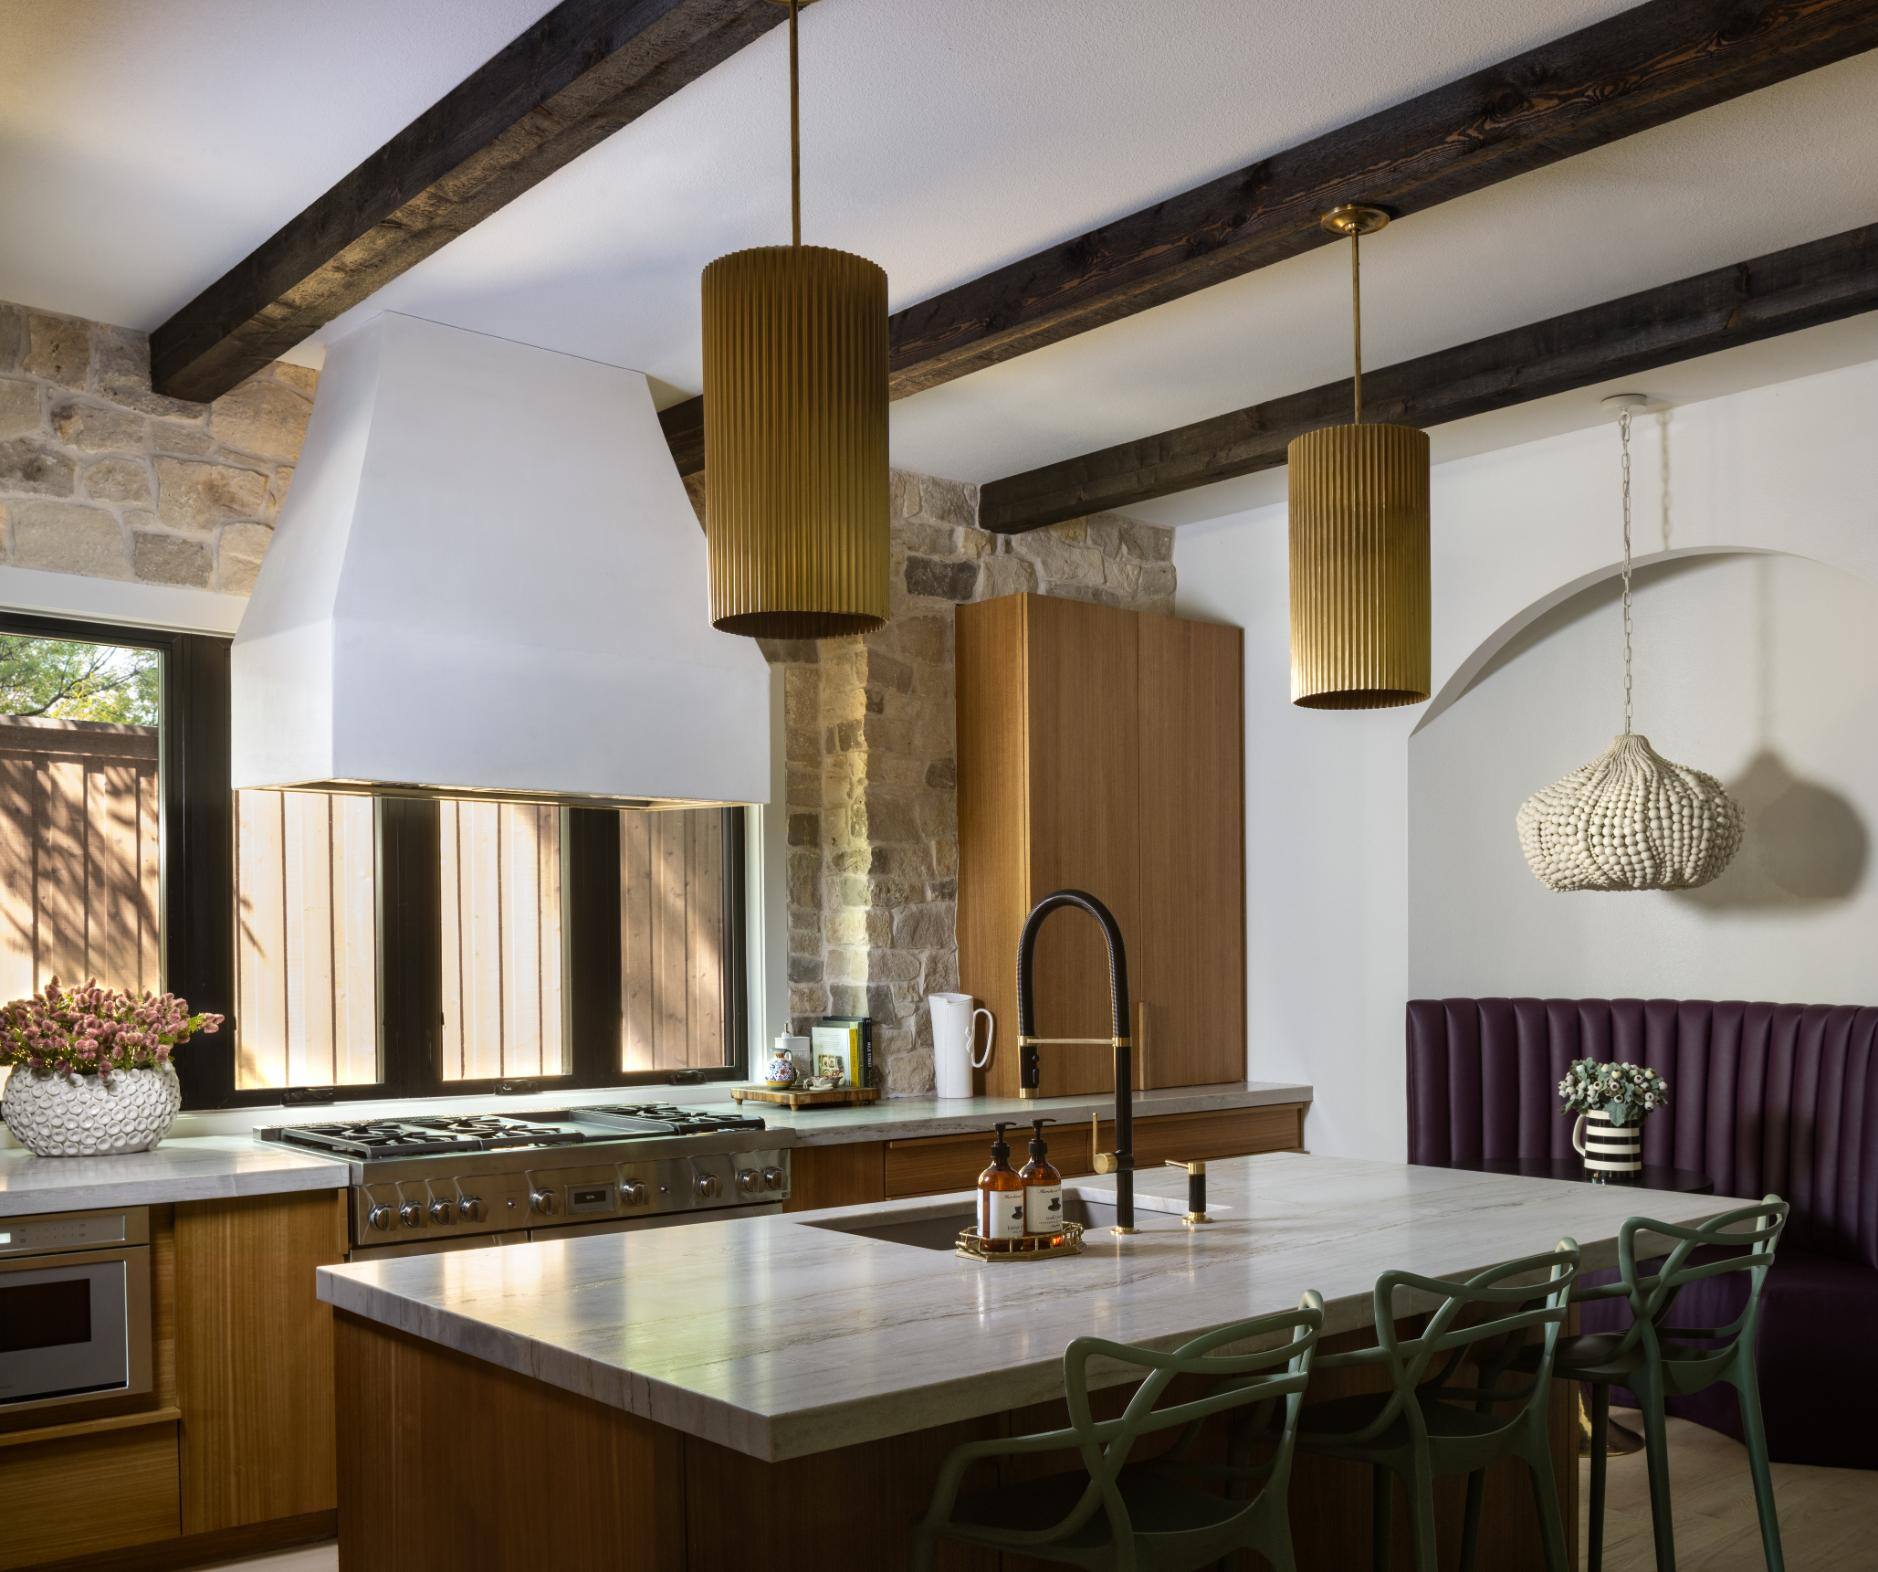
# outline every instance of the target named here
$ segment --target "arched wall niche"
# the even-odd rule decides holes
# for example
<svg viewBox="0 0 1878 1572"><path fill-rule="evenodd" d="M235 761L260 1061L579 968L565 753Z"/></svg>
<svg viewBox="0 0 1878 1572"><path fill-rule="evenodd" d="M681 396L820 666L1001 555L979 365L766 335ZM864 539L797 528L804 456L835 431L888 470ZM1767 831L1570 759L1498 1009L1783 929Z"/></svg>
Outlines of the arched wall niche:
<svg viewBox="0 0 1878 1572"><path fill-rule="evenodd" d="M1177 530L1178 610L1245 628L1248 1072L1259 1079L1310 1081L1317 1089L1307 1133L1313 1151L1398 1158L1404 1153L1403 1001L1431 990L1409 871L1420 854L1409 811L1411 759L1496 680L1481 673L1527 622L1617 571L1617 435L1603 425L1438 464L1432 476L1435 678L1444 708L1425 723L1411 711L1303 713L1289 705L1286 611L1286 520L1280 504ZM1647 415L1634 427L1634 540L1640 557L1781 552L1878 580L1878 489L1860 482L1872 470L1872 414L1878 410L1878 361ZM1592 684L1602 706L1575 735L1558 728L1488 816L1535 898L1561 903L1634 899L1545 893L1524 869L1510 825L1517 799L1601 750L1615 730L1619 679L1610 667ZM1726 773L1731 764L1659 714L1655 690L1643 691L1638 721L1671 756ZM1766 911L1718 915L1711 932L1730 933L1729 923L1812 925L1809 911L1779 919ZM1801 998L1801 978L1755 979L1725 988ZM1469 979L1462 991L1515 992L1525 985L1509 970ZM1696 979L1665 963L1655 971L1664 993L1700 994ZM1811 1002L1858 1002L1878 981L1874 971L1855 994L1850 985L1813 993ZM1593 992L1592 968L1561 968L1553 975L1575 993ZM1639 650L1658 650L1648 622L1639 625ZM1869 938L1871 919L1839 922ZM1872 680L1848 673L1840 686Z"/></svg>
<svg viewBox="0 0 1878 1572"><path fill-rule="evenodd" d="M1719 775L1747 812L1743 849L1720 879L1699 891L1557 894L1537 884L1524 864L1512 822L1522 797L1599 754L1622 725L1620 571L1602 568L1538 600L1501 625L1444 684L1407 741L1409 980L1412 995L1528 994L1763 997L1863 1004L1878 996L1869 939L1878 929L1878 882L1871 873L1873 829L1878 813L1878 588L1863 576L1804 555L1761 548L1706 547L1654 553L1638 562L1634 579L1636 726L1664 755Z"/></svg>

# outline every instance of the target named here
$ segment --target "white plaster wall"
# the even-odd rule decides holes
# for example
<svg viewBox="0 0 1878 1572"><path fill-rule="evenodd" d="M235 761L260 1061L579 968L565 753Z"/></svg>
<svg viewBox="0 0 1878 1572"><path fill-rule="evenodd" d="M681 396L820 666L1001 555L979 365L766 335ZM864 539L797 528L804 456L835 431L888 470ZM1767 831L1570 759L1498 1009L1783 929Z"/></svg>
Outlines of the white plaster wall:
<svg viewBox="0 0 1878 1572"><path fill-rule="evenodd" d="M1859 577L1803 558L1761 553L1681 558L1640 573L1635 592L1637 725L1666 756L1721 776L1741 803L1747 819L1743 848L1720 879L1698 891L1610 896L1551 893L1530 875L1516 840L1512 817L1524 796L1596 755L1621 724L1621 617L1614 579L1584 591L1522 631L1456 703L1418 729L1409 743L1409 987L1418 998L1490 994L1737 998L1864 1003L1878 1002L1878 879L1871 868L1873 827L1878 824L1878 599L1878 589Z"/></svg>
<svg viewBox="0 0 1878 1572"><path fill-rule="evenodd" d="M1249 1072L1258 1077L1306 1077L1318 1088L1307 1139L1316 1151L1400 1158L1404 1151L1402 1006L1411 997L1408 742L1426 707L1366 713L1307 712L1289 706L1284 507L1274 506L1179 530L1176 537L1179 613L1237 623L1246 629L1246 699ZM1636 432L1637 549L1641 555L1742 547L1794 552L1878 582L1878 364L1865 364L1639 419ZM1434 473L1434 668L1438 703L1449 703L1499 647L1545 610L1612 572L1617 554L1615 432L1605 426L1440 465ZM1608 724L1587 740L1561 739L1568 762L1581 762L1609 741ZM1554 754L1532 763L1533 785L1552 779ZM1842 666L1843 682L1870 684L1874 677Z"/></svg>

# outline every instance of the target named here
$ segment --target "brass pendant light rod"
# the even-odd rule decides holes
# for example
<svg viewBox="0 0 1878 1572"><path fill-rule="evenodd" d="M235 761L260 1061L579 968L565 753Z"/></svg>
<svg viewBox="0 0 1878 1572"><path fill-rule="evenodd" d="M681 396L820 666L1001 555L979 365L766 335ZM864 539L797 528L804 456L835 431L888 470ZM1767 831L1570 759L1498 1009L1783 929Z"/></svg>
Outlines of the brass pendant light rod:
<svg viewBox="0 0 1878 1572"><path fill-rule="evenodd" d="M1353 346L1353 424L1362 424L1362 366L1360 268L1360 237L1377 232L1389 223L1389 216L1383 209L1360 204L1342 204L1324 214L1320 220L1321 227L1330 232L1349 237L1351 244L1351 271Z"/></svg>
<svg viewBox="0 0 1878 1572"><path fill-rule="evenodd" d="M1353 337L1353 424L1362 424L1361 296L1360 291L1360 230L1353 229L1350 233Z"/></svg>
<svg viewBox="0 0 1878 1572"><path fill-rule="evenodd" d="M788 30L789 44L790 128L792 246L799 248L801 244L801 190L799 83L799 43L798 36L799 0L789 0Z"/></svg>

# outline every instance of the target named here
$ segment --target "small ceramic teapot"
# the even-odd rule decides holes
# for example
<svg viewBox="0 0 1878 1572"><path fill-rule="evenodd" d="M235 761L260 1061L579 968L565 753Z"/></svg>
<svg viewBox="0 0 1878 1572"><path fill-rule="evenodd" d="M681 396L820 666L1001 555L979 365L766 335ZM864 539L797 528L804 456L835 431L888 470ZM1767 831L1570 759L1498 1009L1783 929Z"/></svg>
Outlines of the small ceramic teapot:
<svg viewBox="0 0 1878 1572"><path fill-rule="evenodd" d="M786 1046L787 1038L779 1038L775 1051L765 1066L765 1084L768 1088L777 1090L789 1088L797 1082L799 1072L790 1048Z"/></svg>

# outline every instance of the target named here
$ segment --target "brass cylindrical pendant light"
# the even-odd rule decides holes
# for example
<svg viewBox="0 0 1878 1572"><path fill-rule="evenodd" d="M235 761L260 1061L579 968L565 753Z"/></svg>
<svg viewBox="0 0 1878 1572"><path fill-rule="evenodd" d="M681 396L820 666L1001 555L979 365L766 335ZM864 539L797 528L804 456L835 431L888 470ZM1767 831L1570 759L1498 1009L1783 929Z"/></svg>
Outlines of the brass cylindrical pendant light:
<svg viewBox="0 0 1878 1572"><path fill-rule="evenodd" d="M887 615L889 538L887 282L884 270L862 256L801 244L797 0L776 0L789 8L791 136L792 244L733 252L709 264L702 276L706 525L713 624L730 633L775 638L818 638L865 633L883 625Z"/></svg>
<svg viewBox="0 0 1878 1572"><path fill-rule="evenodd" d="M1346 205L1324 215L1323 226L1351 240L1354 362L1354 422L1307 433L1288 445L1290 636L1293 704L1328 709L1380 708L1426 701L1430 692L1429 444L1425 432L1406 426L1362 423L1359 236L1382 228L1388 217L1376 208Z"/></svg>

